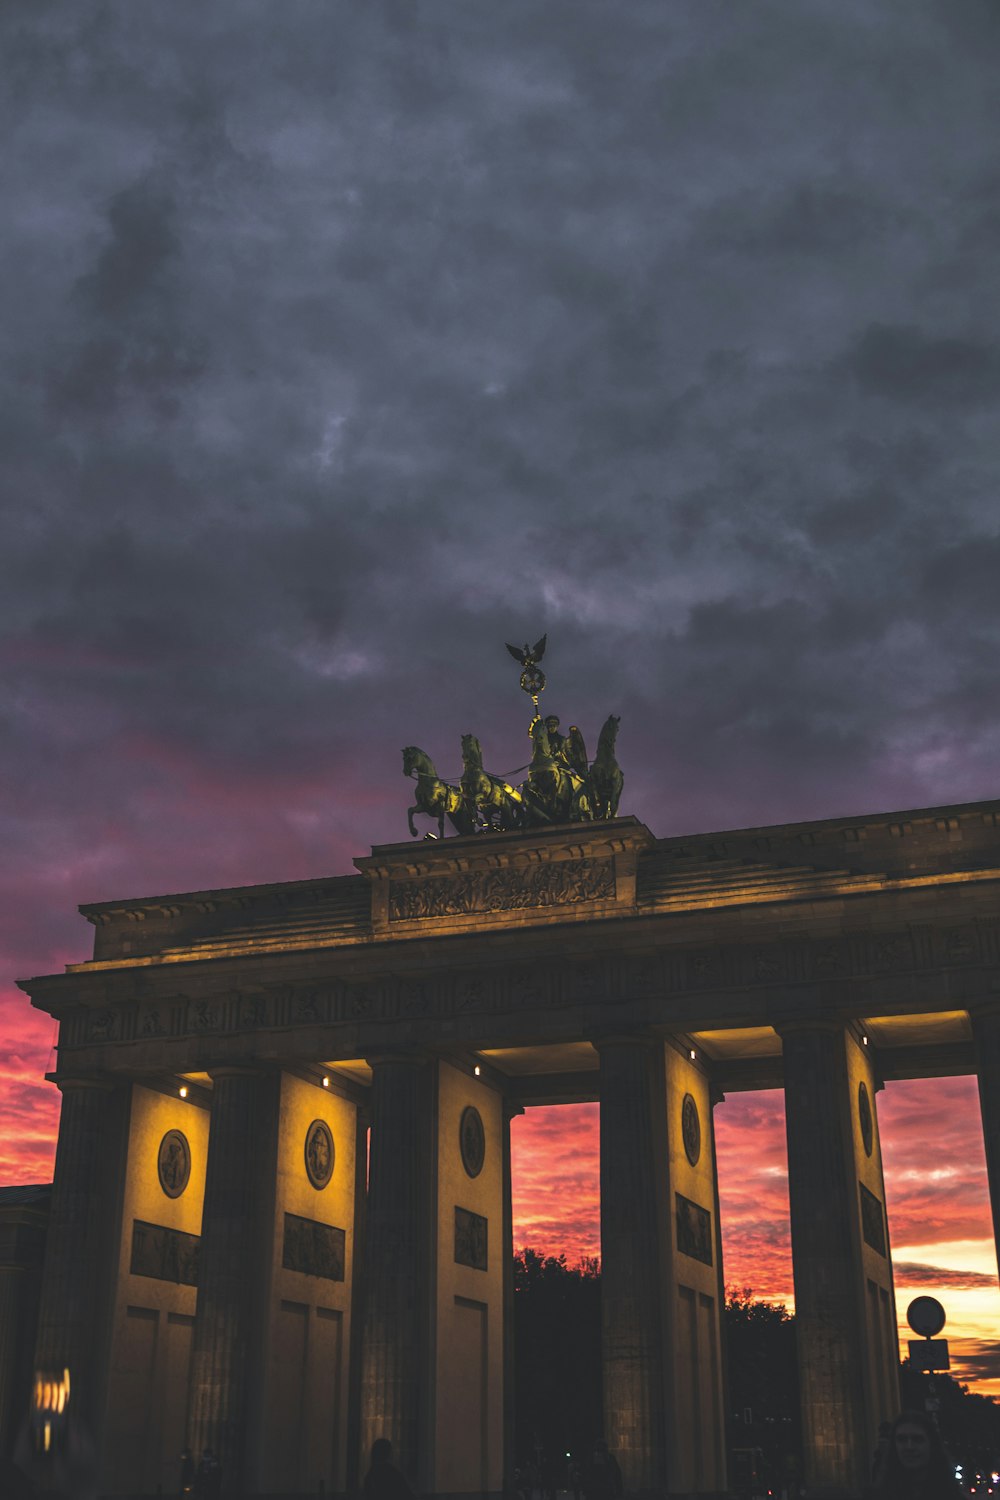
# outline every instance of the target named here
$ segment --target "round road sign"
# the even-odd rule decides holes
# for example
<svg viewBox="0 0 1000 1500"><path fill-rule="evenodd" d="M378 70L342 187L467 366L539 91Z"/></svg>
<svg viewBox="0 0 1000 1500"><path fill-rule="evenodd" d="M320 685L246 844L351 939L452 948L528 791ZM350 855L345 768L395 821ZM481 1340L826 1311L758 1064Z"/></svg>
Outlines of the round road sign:
<svg viewBox="0 0 1000 1500"><path fill-rule="evenodd" d="M910 1303L907 1309L907 1321L911 1329L919 1335L929 1338L935 1337L944 1326L946 1319L945 1310L938 1300L929 1296L919 1296Z"/></svg>

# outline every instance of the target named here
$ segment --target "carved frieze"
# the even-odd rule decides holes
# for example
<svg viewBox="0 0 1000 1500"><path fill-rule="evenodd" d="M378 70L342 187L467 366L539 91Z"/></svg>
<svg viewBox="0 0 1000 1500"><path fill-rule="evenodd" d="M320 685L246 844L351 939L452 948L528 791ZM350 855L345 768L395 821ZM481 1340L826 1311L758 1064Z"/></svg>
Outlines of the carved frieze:
<svg viewBox="0 0 1000 1500"><path fill-rule="evenodd" d="M119 1034L120 1020L120 1012L110 1007L106 1007L91 1012L89 1017L88 1036L89 1041L102 1042L116 1040Z"/></svg>
<svg viewBox="0 0 1000 1500"><path fill-rule="evenodd" d="M545 973L532 969L518 969L510 972L507 978L507 1008L534 1010L548 1004L550 997L548 992L552 988L546 981L548 977Z"/></svg>
<svg viewBox="0 0 1000 1500"><path fill-rule="evenodd" d="M709 1266L713 1265L712 1230L711 1213L679 1193L675 1193L677 1247L680 1252Z"/></svg>
<svg viewBox="0 0 1000 1500"><path fill-rule="evenodd" d="M947 934L945 941L945 955L947 963L964 964L976 962L980 956L979 934L973 924L954 929Z"/></svg>
<svg viewBox="0 0 1000 1500"><path fill-rule="evenodd" d="M704 949L687 954L687 978L690 988L706 988L717 987L725 982L725 968L723 951L718 949Z"/></svg>
<svg viewBox="0 0 1000 1500"><path fill-rule="evenodd" d="M334 1281L343 1281L345 1277L345 1231L340 1228L287 1213L284 1216L283 1254L283 1268L307 1275Z"/></svg>
<svg viewBox="0 0 1000 1500"><path fill-rule="evenodd" d="M342 1018L346 1020L362 1020L377 1017L381 1010L379 993L373 984L350 984L345 987Z"/></svg>
<svg viewBox="0 0 1000 1500"><path fill-rule="evenodd" d="M482 1010L489 1004L490 996L489 988L483 979L475 976L463 976L458 979L456 986L456 1009L461 1012L469 1011L473 1012Z"/></svg>
<svg viewBox="0 0 1000 1500"><path fill-rule="evenodd" d="M429 1014L431 1007L431 996L427 985L418 981L404 981L399 987L399 1008L400 1014L410 1017L417 1017Z"/></svg>
<svg viewBox="0 0 1000 1500"><path fill-rule="evenodd" d="M600 961L583 964L575 963L566 967L564 981L566 992L571 1001L582 1002L598 1001L607 995L608 983L604 964Z"/></svg>
<svg viewBox="0 0 1000 1500"><path fill-rule="evenodd" d="M134 1220L130 1269L131 1274L197 1287L200 1237L142 1221Z"/></svg>
<svg viewBox="0 0 1000 1500"><path fill-rule="evenodd" d="M863 1237L866 1243L880 1255L885 1257L887 1253L884 1215L882 1203L864 1184L859 1181L861 1216Z"/></svg>
<svg viewBox="0 0 1000 1500"><path fill-rule="evenodd" d="M910 946L905 934L876 935L871 941L868 957L870 969L876 973L889 973L898 971L912 966Z"/></svg>
<svg viewBox="0 0 1000 1500"><path fill-rule="evenodd" d="M327 1008L327 999L326 995L317 990L308 989L298 992L295 997L293 1005L293 1020L298 1023L313 1023L326 1019L323 1013Z"/></svg>
<svg viewBox="0 0 1000 1500"><path fill-rule="evenodd" d="M267 997L262 994L251 993L239 995L238 1022L240 1029L256 1029L267 1026L270 1021L268 1002Z"/></svg>
<svg viewBox="0 0 1000 1500"><path fill-rule="evenodd" d="M616 894L614 861L606 860L566 860L523 868L473 869L446 876L432 876L389 881L389 922L508 912L613 900Z"/></svg>
<svg viewBox="0 0 1000 1500"><path fill-rule="evenodd" d="M628 961L624 977L627 993L634 995L654 994L661 988L661 965L658 955L639 956Z"/></svg>
<svg viewBox="0 0 1000 1500"><path fill-rule="evenodd" d="M764 984L777 981L785 977L784 951L777 945L755 948L750 958L750 968L754 981Z"/></svg>
<svg viewBox="0 0 1000 1500"><path fill-rule="evenodd" d="M221 1030L222 1018L221 1005L205 1001L198 1001L193 1004L190 1019L191 1028L197 1033Z"/></svg>
<svg viewBox="0 0 1000 1500"><path fill-rule="evenodd" d="M456 1263L483 1271L488 1270L488 1222L485 1217L456 1206L455 1211L455 1242L454 1257Z"/></svg>
<svg viewBox="0 0 1000 1500"><path fill-rule="evenodd" d="M811 952L812 961L811 968L813 978L820 979L836 978L847 975L851 970L849 947L845 940L834 940L829 942L814 945Z"/></svg>

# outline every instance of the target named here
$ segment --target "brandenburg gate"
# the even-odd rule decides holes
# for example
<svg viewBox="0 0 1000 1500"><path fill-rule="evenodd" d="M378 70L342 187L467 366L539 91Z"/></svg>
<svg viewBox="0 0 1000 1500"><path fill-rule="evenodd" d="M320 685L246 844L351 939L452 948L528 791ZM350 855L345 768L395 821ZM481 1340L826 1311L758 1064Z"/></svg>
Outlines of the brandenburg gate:
<svg viewBox="0 0 1000 1500"><path fill-rule="evenodd" d="M619 809L613 725L591 769L578 732L537 716L539 647L518 654L535 695L532 771L520 790L483 773L478 741L467 735L457 804L416 747L417 812L452 818L457 836L376 846L352 875L103 903L80 908L96 930L93 958L23 984L34 1005L60 1020L56 1081L63 1095L37 1354L39 1367L73 1371L73 1399L99 1442L104 1493L135 1494L174 1490L182 1446L215 1449L231 1495L339 1493L356 1489L373 1438L390 1437L399 1465L422 1495L498 1496L512 1486L510 1118L529 1105L599 1100L605 1434L631 1495L724 1494L723 1278L712 1110L732 1090L784 1088L805 1466L809 1494L856 1494L866 1478L879 1424L898 1407L896 1325L876 1099L884 1080L978 1073L995 1224L1000 1213L1000 802L660 839Z"/></svg>

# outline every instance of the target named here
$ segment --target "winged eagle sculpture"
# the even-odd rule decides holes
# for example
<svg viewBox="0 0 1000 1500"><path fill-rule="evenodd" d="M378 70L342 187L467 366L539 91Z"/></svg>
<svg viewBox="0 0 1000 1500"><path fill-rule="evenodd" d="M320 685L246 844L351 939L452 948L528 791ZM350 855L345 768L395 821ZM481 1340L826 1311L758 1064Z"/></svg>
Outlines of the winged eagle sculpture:
<svg viewBox="0 0 1000 1500"><path fill-rule="evenodd" d="M532 647L527 644L521 649L506 642L506 648L513 658L524 667L534 666L539 662L544 654L547 638L547 633Z"/></svg>

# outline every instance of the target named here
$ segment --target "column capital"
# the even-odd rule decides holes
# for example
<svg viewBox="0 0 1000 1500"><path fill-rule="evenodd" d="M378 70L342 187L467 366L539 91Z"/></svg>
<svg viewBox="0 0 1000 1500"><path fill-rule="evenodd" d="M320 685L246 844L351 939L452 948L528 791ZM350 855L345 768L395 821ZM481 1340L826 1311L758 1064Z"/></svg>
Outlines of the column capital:
<svg viewBox="0 0 1000 1500"><path fill-rule="evenodd" d="M591 1032L588 1039L598 1052L605 1048L628 1046L637 1046L651 1051L663 1047L663 1038L654 1035L646 1030L623 1031L616 1028L607 1028Z"/></svg>
<svg viewBox="0 0 1000 1500"><path fill-rule="evenodd" d="M432 1053L417 1049L399 1049L385 1048L365 1054L365 1062L373 1069L378 1066L397 1065L424 1066L436 1060Z"/></svg>
<svg viewBox="0 0 1000 1500"><path fill-rule="evenodd" d="M787 1035L810 1033L843 1034L847 1031L849 1023L838 1017L793 1017L772 1022L773 1028L782 1039Z"/></svg>
<svg viewBox="0 0 1000 1500"><path fill-rule="evenodd" d="M55 1072L45 1074L46 1081L55 1083L62 1093L88 1090L109 1093L121 1082L131 1082L131 1079L110 1078L106 1075L64 1075Z"/></svg>
<svg viewBox="0 0 1000 1500"><path fill-rule="evenodd" d="M209 1066L206 1070L213 1083L220 1079L232 1077L257 1078L265 1076L273 1070L266 1067L250 1065L221 1063L217 1066Z"/></svg>

